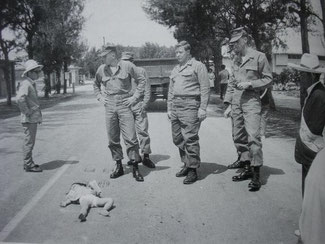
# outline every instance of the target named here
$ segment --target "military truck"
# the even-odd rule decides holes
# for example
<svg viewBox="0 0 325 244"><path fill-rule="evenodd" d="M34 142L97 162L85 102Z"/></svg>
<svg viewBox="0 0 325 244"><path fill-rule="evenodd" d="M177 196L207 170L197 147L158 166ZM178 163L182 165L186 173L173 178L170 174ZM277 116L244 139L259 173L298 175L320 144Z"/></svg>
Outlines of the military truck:
<svg viewBox="0 0 325 244"><path fill-rule="evenodd" d="M134 64L139 67L143 67L146 70L151 87L151 102L152 102L159 98L167 99L169 83L169 78L172 70L178 62L176 58L157 58L153 59L135 59Z"/></svg>

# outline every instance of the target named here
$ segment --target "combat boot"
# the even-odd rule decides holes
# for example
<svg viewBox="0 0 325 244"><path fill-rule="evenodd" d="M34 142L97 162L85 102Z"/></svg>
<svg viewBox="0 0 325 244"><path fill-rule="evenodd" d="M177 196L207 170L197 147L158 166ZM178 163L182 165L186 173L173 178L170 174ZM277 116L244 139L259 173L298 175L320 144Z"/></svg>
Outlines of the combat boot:
<svg viewBox="0 0 325 244"><path fill-rule="evenodd" d="M110 178L114 179L119 177L123 175L124 175L124 171L123 168L122 163L119 159L119 161L116 161L116 165L115 169L110 176Z"/></svg>
<svg viewBox="0 0 325 244"><path fill-rule="evenodd" d="M249 161L245 161L247 162L245 163L243 171L238 175L232 177L232 180L236 182L241 181L243 181L253 177L253 175L250 165Z"/></svg>
<svg viewBox="0 0 325 244"><path fill-rule="evenodd" d="M180 171L176 173L176 177L183 177L187 176L188 172L189 172L189 168L184 165L184 166Z"/></svg>
<svg viewBox="0 0 325 244"><path fill-rule="evenodd" d="M187 173L186 177L183 182L185 184L191 184L197 181L198 177L197 174L197 170L194 168L188 168L188 175Z"/></svg>
<svg viewBox="0 0 325 244"><path fill-rule="evenodd" d="M248 185L249 191L257 191L259 190L261 186L260 177L260 168L259 166L257 167L252 167L252 169L253 177L251 181Z"/></svg>
<svg viewBox="0 0 325 244"><path fill-rule="evenodd" d="M138 162L135 162L131 165L133 165L133 176L135 179L135 180L140 182L144 181L144 179L142 175L140 174L138 166Z"/></svg>
<svg viewBox="0 0 325 244"><path fill-rule="evenodd" d="M149 168L153 168L157 167L155 165L150 159L148 154L144 154L144 156L142 162L143 165Z"/></svg>

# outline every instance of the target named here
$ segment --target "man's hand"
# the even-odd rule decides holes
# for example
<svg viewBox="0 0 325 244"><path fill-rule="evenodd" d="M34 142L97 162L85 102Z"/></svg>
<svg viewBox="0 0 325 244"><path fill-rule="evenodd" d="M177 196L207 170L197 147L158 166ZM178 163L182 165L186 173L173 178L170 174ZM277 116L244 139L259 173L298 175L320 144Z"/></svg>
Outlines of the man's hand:
<svg viewBox="0 0 325 244"><path fill-rule="evenodd" d="M170 122L171 120L171 111L167 111L167 117Z"/></svg>
<svg viewBox="0 0 325 244"><path fill-rule="evenodd" d="M241 82L240 81L237 85L237 86L239 89L243 89L244 90L248 88L252 85L251 82L245 81Z"/></svg>
<svg viewBox="0 0 325 244"><path fill-rule="evenodd" d="M132 96L123 100L123 104L128 107L129 107L136 103L136 98L135 98Z"/></svg>
<svg viewBox="0 0 325 244"><path fill-rule="evenodd" d="M103 96L101 96L98 100L99 102L105 106L108 102L107 98L106 98Z"/></svg>
<svg viewBox="0 0 325 244"><path fill-rule="evenodd" d="M228 105L228 106L225 111L224 114L224 116L225 118L229 118L231 113L231 105Z"/></svg>
<svg viewBox="0 0 325 244"><path fill-rule="evenodd" d="M205 120L207 116L207 112L204 110L200 108L199 107L198 113L198 117L200 122L204 120L204 118Z"/></svg>

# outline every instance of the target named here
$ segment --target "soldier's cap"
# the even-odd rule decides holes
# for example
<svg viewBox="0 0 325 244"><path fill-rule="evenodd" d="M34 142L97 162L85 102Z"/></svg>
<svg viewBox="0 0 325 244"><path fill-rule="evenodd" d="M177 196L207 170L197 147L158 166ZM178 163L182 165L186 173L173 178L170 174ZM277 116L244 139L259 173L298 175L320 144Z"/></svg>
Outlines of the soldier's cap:
<svg viewBox="0 0 325 244"><path fill-rule="evenodd" d="M102 51L99 55L100 57L104 57L105 56L111 52L113 52L111 51L117 52L117 50L116 46L111 45L107 45Z"/></svg>
<svg viewBox="0 0 325 244"><path fill-rule="evenodd" d="M21 76L23 77L29 72L33 70L41 70L43 67L43 65L38 64L35 60L31 59L30 59L26 61L24 65L25 67L25 69Z"/></svg>
<svg viewBox="0 0 325 244"><path fill-rule="evenodd" d="M233 29L231 32L231 38L229 42L229 43L233 43L237 41L242 37L243 37L247 36L247 32L244 29L244 27L238 27L240 28Z"/></svg>
<svg viewBox="0 0 325 244"><path fill-rule="evenodd" d="M133 60L134 58L134 53L132 52L122 52L122 56L121 59L124 60Z"/></svg>

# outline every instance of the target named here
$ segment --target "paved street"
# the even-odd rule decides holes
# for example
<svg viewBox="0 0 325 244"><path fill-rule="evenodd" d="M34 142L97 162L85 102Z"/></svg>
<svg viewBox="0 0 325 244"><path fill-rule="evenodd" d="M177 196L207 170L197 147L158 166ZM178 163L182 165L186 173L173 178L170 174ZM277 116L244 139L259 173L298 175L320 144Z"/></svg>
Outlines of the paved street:
<svg viewBox="0 0 325 244"><path fill-rule="evenodd" d="M40 174L27 173L23 171L22 154L22 128L17 114L1 120L0 135L0 157L2 169L0 173L0 242L31 243L180 243L261 244L267 243L294 244L298 240L293 234L297 227L301 204L300 180L301 182L300 168L294 161L293 153L294 145L294 137L283 136L282 131L274 129L263 145L265 164L261 171L263 184L259 192L248 192L248 182L232 182L231 178L237 170L227 170L226 165L236 160L235 148L232 143L230 121L220 116L220 107L213 105L208 106L209 117L201 125L200 137L202 165L199 170L199 181L192 185L183 185L182 179L174 177L181 165L177 149L172 143L170 127L162 101L158 101L151 105L149 112L150 133L153 153L151 157L156 165L156 169L148 169L140 164L140 169L144 176L144 182L137 182L133 179L130 169L126 167L126 174L119 179L109 180L109 174L114 165L107 147L107 139L104 118L104 108L96 101L90 85L85 85L81 89L77 88L77 95L58 103L43 110L44 123L39 126L33 159L45 170ZM91 209L86 222L80 223L78 219L79 205L71 205L66 208L60 208L59 204L73 182L91 180L96 179L102 188L104 196L113 197L116 206L110 213L110 217L104 217L98 214L98 209ZM282 130L289 130L289 124L284 126L278 121ZM126 165L127 159L122 162Z"/></svg>

